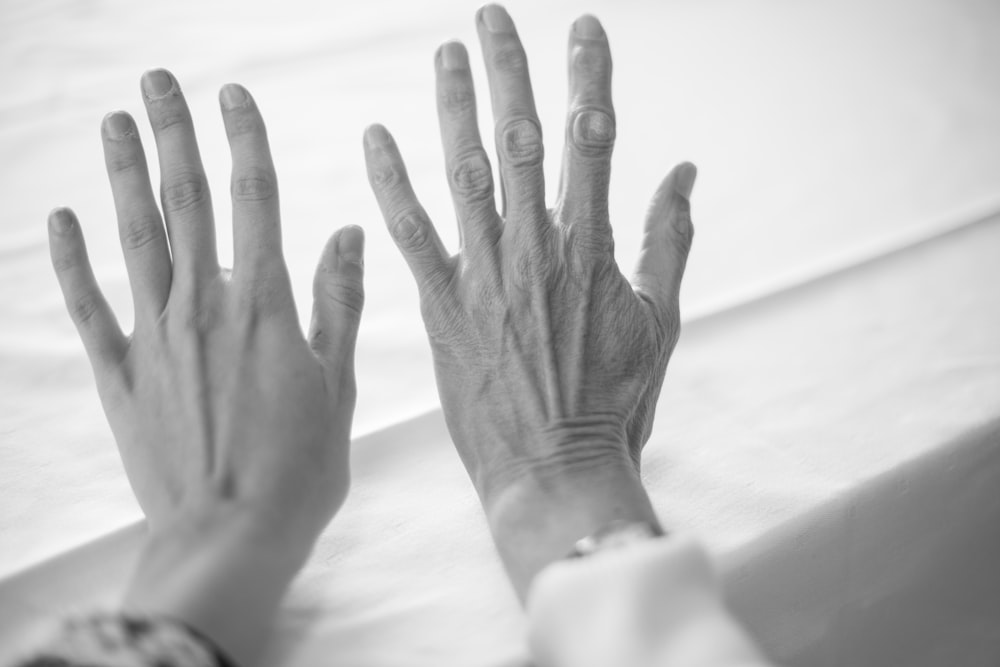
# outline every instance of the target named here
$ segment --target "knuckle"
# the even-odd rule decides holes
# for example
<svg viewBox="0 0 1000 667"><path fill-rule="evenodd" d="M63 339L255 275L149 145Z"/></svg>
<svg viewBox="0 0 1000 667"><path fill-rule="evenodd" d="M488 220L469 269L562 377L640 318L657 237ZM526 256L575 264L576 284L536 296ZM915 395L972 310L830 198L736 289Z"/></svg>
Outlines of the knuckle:
<svg viewBox="0 0 1000 667"><path fill-rule="evenodd" d="M444 296L453 292L456 273L452 271L449 264L437 265L428 265L422 276L418 278L418 288L421 294L421 299L430 301L441 300Z"/></svg>
<svg viewBox="0 0 1000 667"><path fill-rule="evenodd" d="M52 262L54 270L59 274L65 273L74 270L79 264L78 258L72 254L67 253L52 257Z"/></svg>
<svg viewBox="0 0 1000 667"><path fill-rule="evenodd" d="M370 179L372 186L383 190L393 188L404 182L405 177L405 173L401 165L394 162L390 162L374 167L370 172Z"/></svg>
<svg viewBox="0 0 1000 667"><path fill-rule="evenodd" d="M519 119L507 124L502 133L500 144L503 148L504 158L513 166L524 166L539 165L543 162L544 152L540 127L534 121L526 119Z"/></svg>
<svg viewBox="0 0 1000 667"><path fill-rule="evenodd" d="M430 239L429 226L423 217L413 212L405 212L398 215L392 222L390 226L393 237L398 245L405 250L413 251L418 250L426 246Z"/></svg>
<svg viewBox="0 0 1000 667"><path fill-rule="evenodd" d="M453 86L443 89L439 94L439 101L442 108L451 114L459 114L475 110L475 97L474 92L469 86Z"/></svg>
<svg viewBox="0 0 1000 667"><path fill-rule="evenodd" d="M610 224L601 223L593 225L574 225L569 227L570 245L586 257L614 257L614 242Z"/></svg>
<svg viewBox="0 0 1000 667"><path fill-rule="evenodd" d="M250 323L254 323L259 319L282 311L286 294L282 289L264 277L243 280L237 301L237 315L240 320ZM207 330L211 328L211 324L207 321L202 322L195 320L192 327L197 330Z"/></svg>
<svg viewBox="0 0 1000 667"><path fill-rule="evenodd" d="M584 109L576 112L572 120L571 133L574 145L582 154L602 157L608 155L612 151L616 136L615 120L610 112L597 109Z"/></svg>
<svg viewBox="0 0 1000 667"><path fill-rule="evenodd" d="M85 293L72 299L69 305L70 316L75 323L82 325L89 323L95 318L100 309L100 300L95 294L89 293Z"/></svg>
<svg viewBox="0 0 1000 667"><path fill-rule="evenodd" d="M150 114L151 118L151 122L154 132L160 132L174 128L179 126L182 127L191 125L191 116L184 104L179 102L173 98L168 98L158 104L155 108L154 113Z"/></svg>
<svg viewBox="0 0 1000 667"><path fill-rule="evenodd" d="M484 151L476 151L476 152L458 160L450 173L452 187L455 193L465 199L472 200L483 200L493 196L493 187L492 170Z"/></svg>
<svg viewBox="0 0 1000 667"><path fill-rule="evenodd" d="M183 173L169 180L164 186L162 192L162 198L164 210L173 213L181 213L199 206L207 200L208 194L208 186L204 175L192 173Z"/></svg>
<svg viewBox="0 0 1000 667"><path fill-rule="evenodd" d="M128 150L126 151L117 151L110 155L107 160L107 167L109 172L113 174L119 174L131 171L140 166L140 159L134 151Z"/></svg>
<svg viewBox="0 0 1000 667"><path fill-rule="evenodd" d="M147 215L133 218L127 221L122 228L121 242L124 249L131 251L140 250L162 239L162 226L158 216Z"/></svg>
<svg viewBox="0 0 1000 667"><path fill-rule="evenodd" d="M548 284L555 274L553 256L533 242L529 242L517 255L511 266L513 273L510 277L511 282L524 288Z"/></svg>
<svg viewBox="0 0 1000 667"><path fill-rule="evenodd" d="M341 279L332 279L325 283L324 292L326 299L332 303L342 306L351 312L360 315L364 306L365 296L363 288L358 281Z"/></svg>
<svg viewBox="0 0 1000 667"><path fill-rule="evenodd" d="M233 201L262 201L274 198L277 193L277 185L275 175L268 170L260 168L252 168L234 177L231 186L231 194Z"/></svg>
<svg viewBox="0 0 1000 667"><path fill-rule="evenodd" d="M237 109L226 111L226 121L228 133L230 137L259 134L264 132L264 127L260 117L255 110L244 108Z"/></svg>
<svg viewBox="0 0 1000 667"><path fill-rule="evenodd" d="M164 335L171 336L189 336L193 334L204 334L219 328L220 324L225 321L229 313L221 302L218 294L214 294L215 290L204 290L193 295L193 298L172 310L171 316L167 321L170 331L163 331ZM238 314L244 314L249 311L246 290L240 290L240 298L233 300L230 306Z"/></svg>
<svg viewBox="0 0 1000 667"><path fill-rule="evenodd" d="M527 69L527 58L524 50L518 45L511 45L496 50L492 59L492 64L497 71L512 74L520 73Z"/></svg>

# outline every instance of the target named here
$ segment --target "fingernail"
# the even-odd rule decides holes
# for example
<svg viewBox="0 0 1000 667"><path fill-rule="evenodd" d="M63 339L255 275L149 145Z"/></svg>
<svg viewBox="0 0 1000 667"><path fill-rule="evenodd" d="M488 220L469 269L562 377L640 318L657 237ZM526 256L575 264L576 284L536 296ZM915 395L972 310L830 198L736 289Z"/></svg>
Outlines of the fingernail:
<svg viewBox="0 0 1000 667"><path fill-rule="evenodd" d="M688 200L691 196L697 175L697 169L695 165L689 162L681 165L675 177L675 191Z"/></svg>
<svg viewBox="0 0 1000 667"><path fill-rule="evenodd" d="M365 132L364 139L367 146L371 147L388 145L392 141L391 137L385 127L379 124L375 124L368 127Z"/></svg>
<svg viewBox="0 0 1000 667"><path fill-rule="evenodd" d="M74 221L72 213L67 208L61 207L53 210L49 216L49 224L52 231L58 234L64 234L72 229Z"/></svg>
<svg viewBox="0 0 1000 667"><path fill-rule="evenodd" d="M466 50L462 44L458 42L448 42L441 46L441 62L444 69L449 70L464 70L469 68L468 57Z"/></svg>
<svg viewBox="0 0 1000 667"><path fill-rule="evenodd" d="M481 11L481 18L484 25L488 31L495 33L505 33L512 32L514 28L513 23L509 15L504 8L498 5L487 5Z"/></svg>
<svg viewBox="0 0 1000 667"><path fill-rule="evenodd" d="M157 70L151 70L145 73L142 78L142 86L144 93L148 99L153 100L159 99L172 92L175 86L174 79L166 70L159 69Z"/></svg>
<svg viewBox="0 0 1000 667"><path fill-rule="evenodd" d="M106 115L104 121L105 130L107 137L113 140L119 140L135 136L133 120L125 111L113 111Z"/></svg>
<svg viewBox="0 0 1000 667"><path fill-rule="evenodd" d="M357 264L361 264L363 259L364 239L363 230L359 227L351 225L342 230L338 239L337 250L340 258L347 262Z"/></svg>
<svg viewBox="0 0 1000 667"><path fill-rule="evenodd" d="M228 84L223 86L220 92L220 100L222 105L225 110L233 110L242 107L247 106L249 102L249 97L244 88L237 84Z"/></svg>
<svg viewBox="0 0 1000 667"><path fill-rule="evenodd" d="M584 15L575 21L573 25L574 31L577 36L584 39L599 39L605 34L599 21L593 15Z"/></svg>

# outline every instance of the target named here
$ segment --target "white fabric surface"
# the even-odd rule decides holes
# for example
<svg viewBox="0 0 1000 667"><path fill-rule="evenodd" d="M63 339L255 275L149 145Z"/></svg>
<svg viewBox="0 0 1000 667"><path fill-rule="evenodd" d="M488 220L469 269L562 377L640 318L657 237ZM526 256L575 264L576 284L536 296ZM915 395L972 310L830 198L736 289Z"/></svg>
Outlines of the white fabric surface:
<svg viewBox="0 0 1000 667"><path fill-rule="evenodd" d="M1000 655L1000 530L1000 372L1000 315L991 296L966 287L1000 280L994 249L1000 244L1000 216L892 256L688 325L660 402L660 421L645 453L644 476L655 506L668 526L693 526L720 560L729 601L769 656L789 665L913 666L992 665ZM355 449L353 491L291 592L266 665L504 665L525 663L524 621L496 560L475 497L450 444L439 410L358 439ZM19 574L0 584L0 647L26 636L57 614L115 600L142 535L138 524Z"/></svg>
<svg viewBox="0 0 1000 667"><path fill-rule="evenodd" d="M877 264L740 308L733 304L971 219L1000 205L1000 6L990 0L786 3L777 0L655 3L508 2L528 49L555 182L563 109L565 32L583 10L600 15L613 42L619 127L612 202L619 260L633 264L643 209L661 174L682 158L701 167L694 200L697 235L682 302L690 323L672 363L645 469L652 495L667 521L692 526L722 560L732 601L772 654L809 663L933 664L995 664L1000 651L997 580L983 564L996 559L1000 358L995 221ZM221 249L228 248L227 155L214 96L221 83L237 79L254 91L268 120L282 187L286 251L304 318L318 248L335 226L355 222L368 230L368 301L358 350L359 400L353 493L292 595L274 650L297 664L495 664L522 659L522 620L495 561L473 495L442 428L414 291L365 185L359 138L365 123L382 121L395 131L420 193L449 243L455 240L433 114L431 55L439 41L458 36L475 49L471 3L374 1L346 6L315 2L117 3L22 0L0 7L0 414L0 647L7 647L29 624L78 600L111 599L135 544L137 513L94 392L89 370L48 267L43 218L51 206L70 203L80 213L99 278L127 326L130 307L96 129L104 111L122 106L142 118L137 76L148 66L168 66L179 76L191 102L217 202ZM961 596L913 585L929 577L955 584ZM960 639L979 649L963 663Z"/></svg>
<svg viewBox="0 0 1000 667"><path fill-rule="evenodd" d="M663 539L631 544L626 548L606 549L587 558L565 560L548 565L533 581L526 607L530 651L537 663L549 667L607 667L614 664L635 667L767 667L772 666L723 605L717 579L705 550L689 537L675 533Z"/></svg>

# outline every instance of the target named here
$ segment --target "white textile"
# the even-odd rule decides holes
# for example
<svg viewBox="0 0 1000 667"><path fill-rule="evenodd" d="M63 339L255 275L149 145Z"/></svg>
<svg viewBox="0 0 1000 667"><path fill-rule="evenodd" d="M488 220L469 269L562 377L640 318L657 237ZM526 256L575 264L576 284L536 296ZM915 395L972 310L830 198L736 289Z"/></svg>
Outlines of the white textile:
<svg viewBox="0 0 1000 667"><path fill-rule="evenodd" d="M618 133L611 206L619 262L632 266L647 199L669 166L688 158L701 168L694 196L695 246L682 300L687 325L670 368L644 465L646 483L664 522L696 531L722 566L727 597L770 656L795 665L961 665L1000 664L1000 493L1000 262L1000 221L971 222L1000 208L1000 5L992 0L701 1L512 1L507 3L526 43L547 143L550 188L556 185L565 89L565 37L570 21L586 10L601 16L613 45ZM140 3L10 0L0 5L0 515L0 654L44 618L115 596L139 539L139 517L96 397L88 366L48 266L44 216L53 205L71 204L80 215L99 279L127 328L131 309L97 134L103 112L121 106L143 121L137 78L145 67L170 67L190 99L217 207L220 250L229 251L228 159L215 96L221 83L240 80L254 92L268 122L282 190L285 247L300 310L306 318L318 249L335 227L352 222L367 228L367 300L358 349L359 394L352 494L293 590L280 620L271 655L293 665L499 665L525 660L524 621L496 560L475 499L441 421L414 289L366 186L359 138L366 123L382 121L396 134L419 193L452 248L456 237L436 138L431 57L439 41L460 36L476 52L472 3L458 1L333 3L306 0ZM937 239L868 264L862 260L935 235ZM484 124L488 119L483 70L475 64Z"/></svg>

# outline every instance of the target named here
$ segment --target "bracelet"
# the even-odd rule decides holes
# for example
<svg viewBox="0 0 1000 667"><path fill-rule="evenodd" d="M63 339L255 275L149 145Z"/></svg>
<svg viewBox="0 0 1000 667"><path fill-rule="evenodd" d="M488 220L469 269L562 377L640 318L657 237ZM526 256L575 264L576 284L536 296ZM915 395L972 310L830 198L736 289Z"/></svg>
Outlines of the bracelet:
<svg viewBox="0 0 1000 667"><path fill-rule="evenodd" d="M663 537L667 535L659 526L651 522L639 521L615 520L610 522L594 533L577 541L572 550L566 557L570 559L587 557L600 552L625 548L633 544Z"/></svg>
<svg viewBox="0 0 1000 667"><path fill-rule="evenodd" d="M186 624L166 617L115 613L94 613L68 619L64 622L60 632L37 650L34 656L17 664L21 667L40 667L50 665L127 664L174 667L236 667L236 663L229 659L215 643L198 631Z"/></svg>

